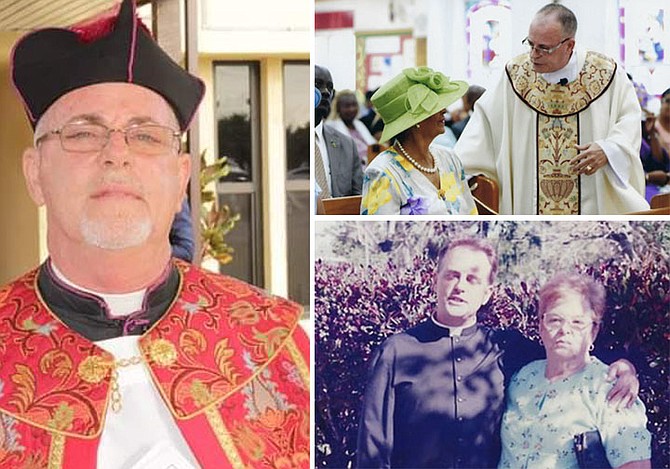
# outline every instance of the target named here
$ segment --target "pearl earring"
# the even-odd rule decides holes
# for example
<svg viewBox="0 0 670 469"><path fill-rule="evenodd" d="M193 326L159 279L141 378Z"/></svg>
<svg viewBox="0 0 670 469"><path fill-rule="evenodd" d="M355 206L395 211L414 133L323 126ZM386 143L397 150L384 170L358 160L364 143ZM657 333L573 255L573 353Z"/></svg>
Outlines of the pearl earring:
<svg viewBox="0 0 670 469"><path fill-rule="evenodd" d="M416 128L420 128L420 124L416 124Z"/></svg>

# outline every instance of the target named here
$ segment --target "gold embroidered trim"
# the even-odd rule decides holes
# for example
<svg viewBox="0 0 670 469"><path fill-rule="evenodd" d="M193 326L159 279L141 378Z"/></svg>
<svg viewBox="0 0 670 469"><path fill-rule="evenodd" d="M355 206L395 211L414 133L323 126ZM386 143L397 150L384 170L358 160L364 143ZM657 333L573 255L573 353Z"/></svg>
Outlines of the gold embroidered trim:
<svg viewBox="0 0 670 469"><path fill-rule="evenodd" d="M166 393L165 389L155 373L151 362L147 366L153 381L173 417L179 420L184 420L192 418L202 413L207 409L215 408L224 400L241 390L251 382L267 368L276 359L282 354L280 353L299 326L299 319L302 315L302 308L298 308L295 319L287 333L286 338L276 349L274 354L245 379L237 384L237 386L208 404L189 414L184 415L180 415L175 409L169 395ZM140 342L140 347L142 347L141 337Z"/></svg>
<svg viewBox="0 0 670 469"><path fill-rule="evenodd" d="M118 360L114 363L110 385L111 389L111 410L118 414L122 408L122 398L120 390L118 369L137 365L143 362L142 356L132 356L131 357Z"/></svg>
<svg viewBox="0 0 670 469"><path fill-rule="evenodd" d="M93 440L99 438L102 432L103 427L102 422L104 422L109 401L110 394L108 388L105 393L106 397L99 409L93 405L93 401L90 402L98 419L98 423L95 427L95 431L89 434L72 431L66 431L57 429L39 422L32 416L28 417L22 414L0 407L0 413L5 414L29 425L46 431L50 433L61 435L64 437L74 437L86 440ZM46 314L54 321L61 325L64 329L68 330L69 328L49 307L42 296L38 286L38 272L42 267L40 266L29 272L12 284L13 285L20 282L31 294L35 295L38 307L43 308ZM90 343L90 349L99 354L90 356L104 359L103 365L113 363L113 355L98 346L94 343ZM77 371L79 377L79 364Z"/></svg>
<svg viewBox="0 0 670 469"><path fill-rule="evenodd" d="M173 364L177 361L178 355L175 345L166 339L155 339L149 345L149 356L153 363L155 363L159 366L163 367L167 367Z"/></svg>
<svg viewBox="0 0 670 469"><path fill-rule="evenodd" d="M55 433L50 432L51 436L51 444L49 449L48 462L48 469L61 469L63 466L63 462L65 441L65 437L63 434Z"/></svg>
<svg viewBox="0 0 670 469"><path fill-rule="evenodd" d="M295 342L291 336L286 342L286 346L287 350L291 356L296 365L301 376L307 388L309 388L310 380L310 374L309 369L306 363Z"/></svg>
<svg viewBox="0 0 670 469"><path fill-rule="evenodd" d="M205 409L205 414L210 425L220 445L229 461L234 469L245 469L245 466L228 430L225 425L218 410L214 405Z"/></svg>
<svg viewBox="0 0 670 469"><path fill-rule="evenodd" d="M507 74L513 89L520 99L537 112L548 116L561 117L577 114L587 108L590 104L604 93L613 80L617 65L614 61L605 56L595 52L589 51L586 55L584 64L576 80L566 85L551 84L544 80L538 73L534 72L528 54L521 55L511 60L506 67Z"/></svg>
<svg viewBox="0 0 670 469"><path fill-rule="evenodd" d="M573 174L569 162L578 153L574 146L579 143L579 114L604 93L613 81L617 65L612 59L598 53L589 51L586 55L585 60L576 80L566 85L550 84L533 70L528 54L520 55L509 62L506 67L507 74L514 91L520 99L537 113L537 142L536 147L537 169L537 214L580 214L580 179L578 175Z"/></svg>
<svg viewBox="0 0 670 469"><path fill-rule="evenodd" d="M578 142L579 121L577 115L565 117L550 117L538 113L537 124L537 173L538 177L537 204L537 213L543 215L580 214L580 182L579 175L573 173L569 162L575 157L577 151L574 147Z"/></svg>
<svg viewBox="0 0 670 469"><path fill-rule="evenodd" d="M79 363L77 370L78 376L84 381L88 383L95 384L99 383L104 380L109 372L110 365L108 360L101 356L92 355L87 357Z"/></svg>

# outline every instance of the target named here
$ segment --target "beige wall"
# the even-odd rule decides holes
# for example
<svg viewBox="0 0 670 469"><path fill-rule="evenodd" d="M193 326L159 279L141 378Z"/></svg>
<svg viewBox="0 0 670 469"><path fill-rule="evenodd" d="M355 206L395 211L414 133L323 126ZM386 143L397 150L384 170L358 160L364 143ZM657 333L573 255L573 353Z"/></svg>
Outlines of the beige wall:
<svg viewBox="0 0 670 469"><path fill-rule="evenodd" d="M11 48L19 35L11 33L0 33L0 286L30 268L37 265L39 261L39 220L38 211L28 195L24 185L21 167L21 155L24 148L32 143L32 131L10 80L9 60Z"/></svg>

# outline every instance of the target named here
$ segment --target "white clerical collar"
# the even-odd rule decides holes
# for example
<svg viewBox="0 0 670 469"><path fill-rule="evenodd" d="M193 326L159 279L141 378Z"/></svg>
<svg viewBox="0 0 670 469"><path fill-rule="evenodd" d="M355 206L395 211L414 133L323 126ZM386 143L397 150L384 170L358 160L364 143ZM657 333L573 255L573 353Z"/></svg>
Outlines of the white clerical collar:
<svg viewBox="0 0 670 469"><path fill-rule="evenodd" d="M133 292L122 294L118 294L102 293L79 286L74 283L64 276L64 274L60 271L52 260L51 267L56 277L64 283L78 290L95 295L103 299L107 305L111 315L116 316L126 316L141 309L146 291L146 288Z"/></svg>
<svg viewBox="0 0 670 469"><path fill-rule="evenodd" d="M449 326L442 323L437 320L434 315L431 315L431 320L439 327L449 330L449 337L456 337L461 336L463 330L470 327L474 325L474 323L465 326L459 327Z"/></svg>
<svg viewBox="0 0 670 469"><path fill-rule="evenodd" d="M576 51L573 50L571 57L567 64L562 68L556 71L542 74L541 75L548 83L557 84L563 79L567 79L568 84L576 79L579 71L577 65L577 56Z"/></svg>

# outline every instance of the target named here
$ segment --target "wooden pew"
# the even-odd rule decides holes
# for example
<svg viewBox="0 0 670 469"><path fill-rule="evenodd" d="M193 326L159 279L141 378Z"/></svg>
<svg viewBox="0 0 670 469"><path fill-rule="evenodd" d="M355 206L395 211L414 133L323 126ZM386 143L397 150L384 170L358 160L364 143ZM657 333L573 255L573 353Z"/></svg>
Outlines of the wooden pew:
<svg viewBox="0 0 670 469"><path fill-rule="evenodd" d="M328 198L322 200L326 215L360 215L360 207L362 198L361 194L356 196L352 196L333 198Z"/></svg>

